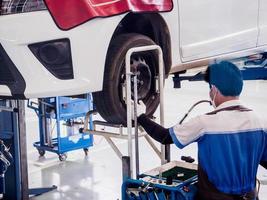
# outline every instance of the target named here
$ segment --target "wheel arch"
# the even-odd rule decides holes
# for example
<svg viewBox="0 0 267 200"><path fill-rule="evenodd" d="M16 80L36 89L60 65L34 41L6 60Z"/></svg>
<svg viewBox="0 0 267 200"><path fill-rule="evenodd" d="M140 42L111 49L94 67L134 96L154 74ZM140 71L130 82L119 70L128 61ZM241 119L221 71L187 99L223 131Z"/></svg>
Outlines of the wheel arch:
<svg viewBox="0 0 267 200"><path fill-rule="evenodd" d="M165 21L160 14L156 13L129 13L123 18L116 28L112 36L109 46L110 46L113 40L119 35L129 33L138 33L147 36L152 39L155 43L161 47L163 52L163 56L165 69L165 73L168 74L170 70L172 64L171 49L171 41L169 29Z"/></svg>

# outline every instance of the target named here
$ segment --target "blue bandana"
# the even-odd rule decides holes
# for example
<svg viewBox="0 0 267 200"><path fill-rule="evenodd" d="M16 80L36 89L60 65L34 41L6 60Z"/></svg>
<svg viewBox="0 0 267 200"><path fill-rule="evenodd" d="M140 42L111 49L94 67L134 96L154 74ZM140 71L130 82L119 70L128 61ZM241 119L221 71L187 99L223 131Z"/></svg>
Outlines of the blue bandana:
<svg viewBox="0 0 267 200"><path fill-rule="evenodd" d="M211 85L215 85L224 96L239 96L242 90L243 86L243 80L241 72L237 66L230 62L226 61L222 61L220 62L215 64L209 65L209 84Z"/></svg>

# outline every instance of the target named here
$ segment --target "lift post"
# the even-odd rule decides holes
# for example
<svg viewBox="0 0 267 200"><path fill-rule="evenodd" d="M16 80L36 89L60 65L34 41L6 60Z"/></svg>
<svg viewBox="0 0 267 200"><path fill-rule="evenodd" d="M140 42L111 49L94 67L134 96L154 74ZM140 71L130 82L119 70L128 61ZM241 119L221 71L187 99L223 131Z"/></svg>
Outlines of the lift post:
<svg viewBox="0 0 267 200"><path fill-rule="evenodd" d="M28 184L28 174L26 140L25 110L25 102L22 100L0 100L0 138L9 149L10 152L13 157L13 161L8 169L5 174L5 190L3 194L3 200L28 200L30 195L39 195L46 192L56 189L57 187L55 186L47 188L39 188L29 189Z"/></svg>
<svg viewBox="0 0 267 200"><path fill-rule="evenodd" d="M3 199L12 199L16 200L25 199L25 200L29 199L28 184L27 156L26 151L26 133L25 120L25 110L24 101L6 100L2 100L0 101L2 109L0 113L0 127L1 131L0 138L4 141L5 145L10 147L10 152L15 160L8 169L5 175L5 192L3 195Z"/></svg>

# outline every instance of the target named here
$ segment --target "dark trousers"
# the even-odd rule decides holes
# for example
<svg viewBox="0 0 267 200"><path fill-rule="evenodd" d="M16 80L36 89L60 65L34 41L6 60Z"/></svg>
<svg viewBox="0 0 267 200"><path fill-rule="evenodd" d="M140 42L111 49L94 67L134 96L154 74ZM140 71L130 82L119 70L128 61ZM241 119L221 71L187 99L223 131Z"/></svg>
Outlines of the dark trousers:
<svg viewBox="0 0 267 200"><path fill-rule="evenodd" d="M256 195L254 191L246 193L247 194L241 195L234 195L226 194L219 192L220 193L216 193L209 191L199 191L195 199L196 200L258 200L258 196L257 198Z"/></svg>
<svg viewBox="0 0 267 200"><path fill-rule="evenodd" d="M199 164L198 169L198 193L195 199L196 200L257 200L257 195L255 191L256 190L250 191L244 194L238 195L227 194L219 191L208 179L207 175L201 167Z"/></svg>

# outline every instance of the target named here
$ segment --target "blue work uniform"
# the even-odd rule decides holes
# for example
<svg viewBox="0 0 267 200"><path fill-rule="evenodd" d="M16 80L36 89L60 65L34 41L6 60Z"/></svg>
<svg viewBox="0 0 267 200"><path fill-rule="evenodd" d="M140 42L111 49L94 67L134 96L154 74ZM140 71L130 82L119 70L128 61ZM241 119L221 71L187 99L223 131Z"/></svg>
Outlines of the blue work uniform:
<svg viewBox="0 0 267 200"><path fill-rule="evenodd" d="M239 100L232 100L223 103L214 110L221 111L214 114L208 114L196 117L187 122L182 125L178 124L168 130L169 131L173 141L177 147L182 148L193 142L198 142L198 161L201 168L206 174L208 179L216 188L219 191L226 194L237 195L243 194L254 190L256 183L256 176L259 163L267 161L267 121L261 119L251 110L246 110L244 113L239 110L228 110L225 108L242 105Z"/></svg>

